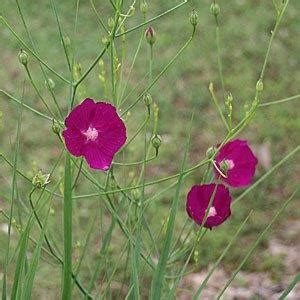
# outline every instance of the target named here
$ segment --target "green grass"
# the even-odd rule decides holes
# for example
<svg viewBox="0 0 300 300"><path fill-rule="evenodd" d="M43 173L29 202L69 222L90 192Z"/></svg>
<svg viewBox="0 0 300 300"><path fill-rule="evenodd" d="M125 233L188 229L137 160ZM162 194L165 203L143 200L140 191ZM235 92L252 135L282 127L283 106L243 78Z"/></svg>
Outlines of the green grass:
<svg viewBox="0 0 300 300"><path fill-rule="evenodd" d="M140 292L143 299L148 293L146 287L150 287L153 274L149 266L158 258L144 250L153 249L153 238L157 239L157 247L161 254L169 226L161 226L169 221L170 209L177 198L179 202L174 227L175 234L180 231L186 219L185 198L190 186L201 181L204 167L184 178L180 192L174 200L175 186L145 206L145 219L151 231L140 229L140 236L143 242L131 255L135 258L141 253L145 255L134 265L131 258L126 264L127 235L132 241L139 237L135 233L141 210L135 215L128 214L129 207L134 211L135 206L128 199L139 199L139 190L126 191L123 195L111 194L108 198L104 196L76 199L77 195L97 193L107 178L106 190L116 189L114 180L105 174L89 171L84 163L84 173L79 176L78 184L71 195L69 190L72 182L61 183L55 193L66 194L66 200L54 196L45 231L66 265L64 285L71 297L80 298L81 294L70 280L72 266L74 271L80 262L78 277L89 292L105 294L108 298L124 297L130 288L141 276L139 289L133 289L131 295ZM145 174L146 182L177 173L184 150L187 128L192 108L196 106L187 165L194 165L203 159L207 148L219 142L227 131L215 108L208 89L209 82L214 82L216 95L223 108L221 85L219 77L215 33L215 22L209 11L210 1L191 1L199 14L197 30L191 43L151 90L152 97L159 108L158 131L163 140L158 158L147 164ZM235 125L245 115L244 105L251 105L255 92L255 85L261 69L276 15L276 11L271 1L221 1L220 28L220 41L225 89L233 94L233 121ZM73 35L76 1L55 1L56 9L52 10L51 1L20 1L21 8L39 56L57 72L68 79L68 64L64 52L68 50L61 40L65 35L69 36L75 48L75 64L80 78L104 47L102 40L105 34L94 13L89 1L79 1L76 39ZM237 266L237 262L244 258L247 249L271 220L276 212L295 189L299 178L296 168L299 163L299 152L283 164L251 191L244 195L242 190L233 191L234 197L244 196L233 208L232 217L222 226L206 234L198 250L201 260L191 262L192 266L205 267L216 262L249 212L254 211L240 235L238 243L246 247L232 247L221 263L231 273ZM52 122L35 115L23 106L18 164L14 158L16 132L20 106L1 93L0 152L30 179L39 169L48 174L62 151L61 144L52 130ZM56 82L53 92L64 117L68 111L70 96L69 86L45 68L43 72L35 58L30 54L29 68L40 94L33 89L17 56L21 45L6 27L0 24L1 44L0 88L41 112L48 114L40 98L45 99L56 113L55 101L44 83L44 73ZM266 69L262 102L273 101L299 94L300 73L298 27L299 2L291 1L274 42ZM298 146L300 128L298 100L259 108L252 123L238 136L249 140L253 147L270 142L272 166ZM22 284L26 287L24 296L32 293L32 299L60 297L61 277L61 265L45 251L46 244L41 245L42 230L35 224L28 234L37 240L37 245L29 241L26 231L20 234L14 226L10 242L11 253L19 248L19 259L30 260L23 263L27 273ZM189 21L190 5L186 5L153 23L157 36L153 51L153 79L157 76L188 40L192 29ZM97 65L78 88L75 103L86 97L109 100L113 98L110 89L110 57L105 55L101 66ZM265 260L264 253L270 238L291 219L300 218L300 208L294 200L274 225L275 230L265 233L254 260L250 260L241 267L246 270L259 270ZM17 206L14 210L15 221L24 229L30 214L28 199L32 184L17 174L17 193L12 194ZM15 172L1 157L0 172L0 202L2 211L8 213L11 205L12 179ZM143 39L125 96L148 74L150 52ZM26 44L31 45L14 1L4 0L1 4L1 13ZM142 33L139 29L126 35L125 48L126 60L122 61L124 85ZM117 162L132 162L144 159L144 137L141 133L128 149L116 157ZM122 167L116 166L113 173L122 186L139 184L134 179L140 175L140 168L135 166ZM130 137L145 119L145 106L141 100L136 108L124 116ZM155 0L150 3L149 17L155 16L180 2ZM16 255L10 264L7 278L8 296L20 273L16 266L21 268ZM109 2L94 1L96 8L106 24L113 12ZM147 85L147 78L128 98L121 108L122 112L137 99ZM271 270L276 281L282 275L282 262L264 263L265 270ZM145 199L161 191L175 180L145 188ZM59 163L58 168L51 177L50 192L60 180L64 171L63 163ZM143 18L136 5L136 14L128 20L128 28L140 23ZM0 232L0 247L6 249L7 234ZM259 165L256 181L268 171ZM74 179L77 173L73 163L68 169ZM57 12L62 31L59 35L55 12ZM1 266L5 264L5 250L0 255ZM100 71L105 73L106 83L99 79ZM8 223L7 218L0 214L0 223ZM96 177L98 186L90 183L91 176ZM162 268L163 273L171 272L167 265ZM116 44L117 50L122 46L121 37ZM179 249L186 247L179 238ZM40 213L45 218L48 212L44 209ZM23 99L22 94L24 79L25 86ZM153 126L152 117L148 125ZM90 221L95 217L95 225ZM157 275L157 283L162 278Z"/></svg>

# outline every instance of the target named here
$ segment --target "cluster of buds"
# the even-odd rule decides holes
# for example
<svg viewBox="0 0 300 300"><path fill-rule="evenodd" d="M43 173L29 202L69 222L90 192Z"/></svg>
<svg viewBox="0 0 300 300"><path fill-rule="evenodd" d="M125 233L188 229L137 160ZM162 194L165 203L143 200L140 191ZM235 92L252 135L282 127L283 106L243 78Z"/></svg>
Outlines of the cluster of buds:
<svg viewBox="0 0 300 300"><path fill-rule="evenodd" d="M50 174L44 174L40 171L38 171L38 173L34 176L32 180L32 184L34 187L39 189L44 187L50 182L49 177L50 179Z"/></svg>

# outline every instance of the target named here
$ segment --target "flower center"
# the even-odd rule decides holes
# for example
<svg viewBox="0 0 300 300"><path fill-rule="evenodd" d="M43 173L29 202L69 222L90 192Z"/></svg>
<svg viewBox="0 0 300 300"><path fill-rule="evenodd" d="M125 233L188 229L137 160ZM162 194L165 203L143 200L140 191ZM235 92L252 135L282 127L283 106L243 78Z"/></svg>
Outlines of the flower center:
<svg viewBox="0 0 300 300"><path fill-rule="evenodd" d="M87 141L94 141L96 140L98 136L98 132L97 129L90 127L84 132L83 131L83 135L85 135L87 139Z"/></svg>
<svg viewBox="0 0 300 300"><path fill-rule="evenodd" d="M208 217L213 217L217 215L217 213L215 207L211 206L208 213Z"/></svg>
<svg viewBox="0 0 300 300"><path fill-rule="evenodd" d="M233 161L229 159L224 159L226 160L221 161L220 166L221 171L225 173L229 170L232 170L230 169L234 168L235 165Z"/></svg>

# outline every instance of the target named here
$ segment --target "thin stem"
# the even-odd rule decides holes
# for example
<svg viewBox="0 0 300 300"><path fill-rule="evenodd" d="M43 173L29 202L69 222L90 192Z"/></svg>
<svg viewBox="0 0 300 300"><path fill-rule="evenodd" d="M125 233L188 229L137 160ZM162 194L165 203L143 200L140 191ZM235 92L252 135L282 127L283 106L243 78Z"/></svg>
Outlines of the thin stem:
<svg viewBox="0 0 300 300"><path fill-rule="evenodd" d="M70 82L52 68L43 60L32 50L30 48L20 37L12 28L4 18L3 16L0 16L0 20L10 31L15 37L22 45L25 48L40 62L50 71L63 81L69 84Z"/></svg>
<svg viewBox="0 0 300 300"><path fill-rule="evenodd" d="M52 116L55 119L57 119L55 115L50 108L47 103L44 99L37 87L33 79L29 70L28 65L25 65L25 69L31 83L34 89L44 105L48 111Z"/></svg>
<svg viewBox="0 0 300 300"><path fill-rule="evenodd" d="M57 24L60 37L63 47L64 51L68 66L70 72L72 72L72 70L70 60L68 55L66 46L65 41L63 37L62 31L60 23L58 16L58 15L54 1L55 0L51 0L51 6L55 16L56 22Z"/></svg>
<svg viewBox="0 0 300 300"><path fill-rule="evenodd" d="M218 110L220 116L228 132L230 132L230 128L228 124L221 108L214 92L214 88L212 83L210 83L209 86L209 90L211 94L213 101L215 105Z"/></svg>
<svg viewBox="0 0 300 300"><path fill-rule="evenodd" d="M300 99L300 94L296 95L289 97L274 101L267 102L259 104L258 107L262 107L278 104L280 103L284 103L292 100Z"/></svg>
<svg viewBox="0 0 300 300"><path fill-rule="evenodd" d="M97 10L93 1L94 0L90 0L90 3L94 12L96 16L98 21L106 33L107 34L109 34L109 30L106 27L99 14L97 11Z"/></svg>
<svg viewBox="0 0 300 300"><path fill-rule="evenodd" d="M261 79L263 79L265 72L266 67L270 53L273 41L278 29L284 14L286 9L287 9L288 3L289 5L289 0L286 0L286 1L276 21L276 23L274 29L272 30L272 34L269 42L268 47L263 65L260 76Z"/></svg>
<svg viewBox="0 0 300 300"><path fill-rule="evenodd" d="M154 85L162 76L176 60L180 55L187 47L191 42L194 36L195 32L195 27L193 27L193 29L192 33L190 37L187 41L183 46L169 62L155 78L148 86L138 97L131 105L122 112L121 116L123 116L137 104L143 97L146 93L150 91L150 90Z"/></svg>
<svg viewBox="0 0 300 300"><path fill-rule="evenodd" d="M62 120L63 118L63 116L60 108L56 98L54 94L52 89L49 84L47 75L41 62L39 61L38 60L40 68L43 74L47 88L51 95L57 110ZM24 27L28 37L35 52L36 53L38 53L33 39L26 22L20 5L19 2L19 0L16 0L17 5L20 16Z"/></svg>
<svg viewBox="0 0 300 300"><path fill-rule="evenodd" d="M0 92L1 92L7 96L9 98L15 102L19 105L20 105L26 108L30 111L43 118L47 120L52 122L53 120L53 118L39 111L24 103L7 92L1 89L0 88ZM57 120L55 119L55 121L59 121Z"/></svg>
<svg viewBox="0 0 300 300"><path fill-rule="evenodd" d="M181 3L166 11L140 24L129 29L128 30L118 34L116 34L116 37L120 37L121 36L129 33L138 29L143 26L152 22L174 11L187 3L188 3L189 0L186 0Z"/></svg>
<svg viewBox="0 0 300 300"><path fill-rule="evenodd" d="M220 30L218 18L219 17L215 16L216 28L216 39L217 49L218 65L219 75L221 83L222 91L224 99L225 97L225 87L223 73L222 61L221 57L220 42Z"/></svg>
<svg viewBox="0 0 300 300"><path fill-rule="evenodd" d="M100 53L95 59L90 66L78 80L78 81L74 83L74 87L76 88L87 76L92 70L96 65L105 53L110 45L110 41L109 41Z"/></svg>

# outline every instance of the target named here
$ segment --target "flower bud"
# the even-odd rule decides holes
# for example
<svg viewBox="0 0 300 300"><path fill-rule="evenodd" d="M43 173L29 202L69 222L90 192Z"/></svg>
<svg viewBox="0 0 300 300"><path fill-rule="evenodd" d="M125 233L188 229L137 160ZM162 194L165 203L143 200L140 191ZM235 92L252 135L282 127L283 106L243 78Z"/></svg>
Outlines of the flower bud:
<svg viewBox="0 0 300 300"><path fill-rule="evenodd" d="M156 150L157 152L160 146L161 146L162 140L161 136L156 134L152 137L151 141L152 145Z"/></svg>
<svg viewBox="0 0 300 300"><path fill-rule="evenodd" d="M148 11L148 5L146 1L142 1L144 2L141 2L140 7L140 11L144 14L146 14Z"/></svg>
<svg viewBox="0 0 300 300"><path fill-rule="evenodd" d="M191 24L195 27L197 25L198 21L198 15L196 11L194 10L193 9L190 15L190 20Z"/></svg>
<svg viewBox="0 0 300 300"><path fill-rule="evenodd" d="M63 39L64 44L66 47L70 47L71 45L71 41L69 37L68 36L64 36Z"/></svg>
<svg viewBox="0 0 300 300"><path fill-rule="evenodd" d="M224 160L220 162L220 168L222 172L226 173L229 168L229 164L227 160Z"/></svg>
<svg viewBox="0 0 300 300"><path fill-rule="evenodd" d="M128 14L129 16L133 16L135 13L135 8L132 4L129 9Z"/></svg>
<svg viewBox="0 0 300 300"><path fill-rule="evenodd" d="M212 14L216 17L219 15L220 11L220 6L216 3L212 3L210 7L210 10Z"/></svg>
<svg viewBox="0 0 300 300"><path fill-rule="evenodd" d="M108 20L108 26L111 30L114 26L115 22L113 18L111 16Z"/></svg>
<svg viewBox="0 0 300 300"><path fill-rule="evenodd" d="M259 79L256 84L256 91L258 92L262 92L264 87L262 79Z"/></svg>
<svg viewBox="0 0 300 300"><path fill-rule="evenodd" d="M109 38L107 36L103 36L105 37L102 37L101 42L106 46L107 46L109 42Z"/></svg>
<svg viewBox="0 0 300 300"><path fill-rule="evenodd" d="M50 182L49 177L50 179L50 174L44 174L40 171L38 171L38 173L33 177L32 181L32 185L36 188L41 188L45 186Z"/></svg>
<svg viewBox="0 0 300 300"><path fill-rule="evenodd" d="M58 123L53 118L52 130L55 134L59 134L60 132L60 127Z"/></svg>
<svg viewBox="0 0 300 300"><path fill-rule="evenodd" d="M52 90L55 88L55 83L51 78L47 78L49 79L45 80L45 85L48 87Z"/></svg>
<svg viewBox="0 0 300 300"><path fill-rule="evenodd" d="M145 33L145 36L147 41L151 46L155 43L156 39L156 34L152 26L149 26Z"/></svg>
<svg viewBox="0 0 300 300"><path fill-rule="evenodd" d="M216 149L213 145L212 147L208 148L206 152L206 156L209 160L210 159L215 155Z"/></svg>
<svg viewBox="0 0 300 300"><path fill-rule="evenodd" d="M25 66L26 66L28 62L29 56L26 51L25 51L21 49L18 55L19 62Z"/></svg>
<svg viewBox="0 0 300 300"><path fill-rule="evenodd" d="M148 93L144 95L143 98L146 106L149 107L151 105L152 101L152 96Z"/></svg>

